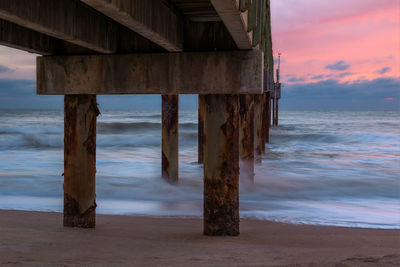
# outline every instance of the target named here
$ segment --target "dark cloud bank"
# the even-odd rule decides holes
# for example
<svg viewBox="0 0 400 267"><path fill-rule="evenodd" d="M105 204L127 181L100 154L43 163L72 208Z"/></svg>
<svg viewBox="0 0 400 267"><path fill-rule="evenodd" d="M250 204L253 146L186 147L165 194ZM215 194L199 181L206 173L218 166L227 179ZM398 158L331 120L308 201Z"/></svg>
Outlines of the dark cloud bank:
<svg viewBox="0 0 400 267"><path fill-rule="evenodd" d="M350 68L350 64L342 60L339 61L333 64L326 65L325 68L332 71L342 71L346 70Z"/></svg>
<svg viewBox="0 0 400 267"><path fill-rule="evenodd" d="M2 65L0 65L0 73L4 73L9 72L15 71L11 69L6 66Z"/></svg>
<svg viewBox="0 0 400 267"><path fill-rule="evenodd" d="M282 98L280 101L280 109L303 110L333 110L337 109L342 110L400 110L400 78L380 78L371 81L363 80L352 83L342 83L334 79L312 83L302 83L287 85L283 84ZM0 79L0 109L63 109L63 96L39 96L35 94L36 81L22 80ZM119 96L98 96L101 110L112 109L159 109L161 105L161 97L158 95L137 95L133 96L125 95ZM180 108L185 109L197 109L197 96L193 95L182 95L180 98Z"/></svg>
<svg viewBox="0 0 400 267"><path fill-rule="evenodd" d="M311 83L302 83L287 85L282 89L282 97L280 106L284 109L327 110L333 110L337 109L342 110L400 110L400 78L379 78L371 81L362 80L351 83L341 83L337 80L333 79Z"/></svg>
<svg viewBox="0 0 400 267"><path fill-rule="evenodd" d="M63 109L63 96L58 96L36 95L36 82L31 80L0 79L0 109ZM156 109L161 107L161 95L120 95L118 96L98 96L98 100L101 109L150 109ZM185 109L193 109L197 108L197 96L189 95L184 95L180 97L180 108Z"/></svg>
<svg viewBox="0 0 400 267"><path fill-rule="evenodd" d="M381 75L385 74L390 71L391 71L391 68L389 67L385 67L381 69L380 69L374 72L377 74L381 74Z"/></svg>

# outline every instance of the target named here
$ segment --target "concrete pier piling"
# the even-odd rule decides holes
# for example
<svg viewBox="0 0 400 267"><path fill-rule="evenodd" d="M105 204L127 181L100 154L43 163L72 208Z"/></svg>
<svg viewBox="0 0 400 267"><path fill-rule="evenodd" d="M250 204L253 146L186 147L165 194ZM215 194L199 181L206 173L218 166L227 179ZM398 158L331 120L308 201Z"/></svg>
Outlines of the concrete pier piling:
<svg viewBox="0 0 400 267"><path fill-rule="evenodd" d="M198 98L198 163L201 164L203 163L203 157L204 151L203 153L204 147L204 97L203 95L199 95Z"/></svg>
<svg viewBox="0 0 400 267"><path fill-rule="evenodd" d="M204 235L227 235L234 236L239 235L239 95L204 95L204 131L205 135L204 152Z"/></svg>
<svg viewBox="0 0 400 267"><path fill-rule="evenodd" d="M162 95L162 177L167 181L172 183L178 181L178 146L179 148L178 139L178 115L179 95Z"/></svg>
<svg viewBox="0 0 400 267"><path fill-rule="evenodd" d="M254 182L254 95L245 94L247 95L240 95L239 123L239 156L240 154L239 165L240 179L245 179Z"/></svg>
<svg viewBox="0 0 400 267"><path fill-rule="evenodd" d="M254 155L255 163L260 164L262 160L262 156L263 150L262 148L264 143L263 141L262 126L262 95L255 95L254 98Z"/></svg>
<svg viewBox="0 0 400 267"><path fill-rule="evenodd" d="M264 111L263 115L264 115L263 119L264 125L265 143L269 143L270 128L271 118L271 102L270 93L268 92L266 93L264 93Z"/></svg>
<svg viewBox="0 0 400 267"><path fill-rule="evenodd" d="M275 103L276 101L274 97L272 100L272 125L275 126L276 124L275 125L276 117L276 111L275 107L276 107Z"/></svg>
<svg viewBox="0 0 400 267"><path fill-rule="evenodd" d="M95 211L96 207L95 196L96 153L96 121L99 114L96 99L96 95L66 95L64 99L64 183L63 187L64 193L64 213L63 222L64 226L75 227L91 228L95 227Z"/></svg>
<svg viewBox="0 0 400 267"><path fill-rule="evenodd" d="M266 133L265 108L266 102L265 95L263 94L260 95L261 101L260 106L260 128L261 134L260 132L261 143L260 141L261 147L261 153L263 153L265 152L265 148L266 140L265 142L266 137Z"/></svg>
<svg viewBox="0 0 400 267"><path fill-rule="evenodd" d="M278 99L276 98L277 99L273 99L273 109L272 107L273 113L273 126L277 126L278 124Z"/></svg>
<svg viewBox="0 0 400 267"><path fill-rule="evenodd" d="M64 141L64 225L72 227L95 227L96 123L98 112L96 95L162 94L162 178L171 183L178 182L178 98L180 94L199 94L198 125L198 162L204 164L204 235L239 235L239 211L238 184L239 174L254 182L254 162L261 163L261 157L269 138L269 129L271 117L271 96L275 99L272 108L274 125L278 125L278 102L281 85L273 81L273 58L269 0L219 0L193 1L189 4L179 0L163 1L56 0L1 0L0 5L0 44L38 54L36 65L37 95L64 95L65 128Z"/></svg>
<svg viewBox="0 0 400 267"><path fill-rule="evenodd" d="M275 126L278 126L278 122L279 114L278 116L279 112L279 108L278 103L279 103L279 99L276 99L275 106Z"/></svg>

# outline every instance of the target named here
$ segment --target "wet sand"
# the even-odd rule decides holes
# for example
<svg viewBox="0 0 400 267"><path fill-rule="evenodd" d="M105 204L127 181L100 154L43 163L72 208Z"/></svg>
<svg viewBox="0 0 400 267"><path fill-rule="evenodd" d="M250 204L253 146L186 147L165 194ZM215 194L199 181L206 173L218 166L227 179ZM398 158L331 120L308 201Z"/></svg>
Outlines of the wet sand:
<svg viewBox="0 0 400 267"><path fill-rule="evenodd" d="M132 216L98 215L96 229L62 228L62 214L35 212L0 210L0 266L182 266L356 266L400 266L400 230L381 230L320 226L300 225L241 219L241 235L237 237L210 237L202 235L202 220L198 218L168 218Z"/></svg>

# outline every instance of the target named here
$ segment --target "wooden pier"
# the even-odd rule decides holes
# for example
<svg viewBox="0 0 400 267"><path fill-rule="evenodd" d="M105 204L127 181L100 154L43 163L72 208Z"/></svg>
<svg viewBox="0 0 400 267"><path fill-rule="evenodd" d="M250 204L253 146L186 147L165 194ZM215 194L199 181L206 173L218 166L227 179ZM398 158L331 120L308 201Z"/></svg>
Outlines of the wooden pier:
<svg viewBox="0 0 400 267"><path fill-rule="evenodd" d="M95 95L130 94L157 94L162 96L162 168L160 176L170 183L178 182L178 102L180 94L199 94L199 127L198 162L204 164L204 235L239 235L239 178L254 181L254 163L261 163L271 124L271 99L273 114L273 125L278 125L278 100L280 96L280 83L274 83L274 63L272 45L269 0L47 0L0 0L0 44L39 54L37 61L37 95L64 95L65 132L64 141L64 226L95 228L96 118L99 113Z"/></svg>

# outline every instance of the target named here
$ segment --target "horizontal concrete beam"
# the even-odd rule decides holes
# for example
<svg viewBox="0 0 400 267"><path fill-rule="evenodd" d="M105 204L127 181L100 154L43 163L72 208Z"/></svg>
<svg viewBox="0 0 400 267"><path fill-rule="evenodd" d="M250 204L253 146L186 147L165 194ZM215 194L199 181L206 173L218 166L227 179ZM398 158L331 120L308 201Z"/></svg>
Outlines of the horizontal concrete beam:
<svg viewBox="0 0 400 267"><path fill-rule="evenodd" d="M63 54L92 54L95 52L81 47L37 32L20 26L11 22L0 19L0 44L3 45L33 53L44 55Z"/></svg>
<svg viewBox="0 0 400 267"><path fill-rule="evenodd" d="M263 93L263 53L257 49L250 51L177 53L157 54L100 55L84 56L45 56L37 58L37 94L75 94L240 94L244 93L259 94Z"/></svg>
<svg viewBox="0 0 400 267"><path fill-rule="evenodd" d="M268 69L264 68L264 92L273 92L274 90L274 83L273 78L270 74Z"/></svg>
<svg viewBox="0 0 400 267"><path fill-rule="evenodd" d="M183 23L179 17L173 12L160 0L128 0L124 1L106 0L80 0L83 2L139 34L162 47L168 51L174 51L172 52L182 51L183 35Z"/></svg>
<svg viewBox="0 0 400 267"><path fill-rule="evenodd" d="M136 47L138 42L144 42L146 45L148 41L141 36L131 31L127 31L126 28L116 22L77 0L0 0L0 18L41 33L75 44L100 53L114 53L124 49L120 47L126 43L134 43L133 47Z"/></svg>
<svg viewBox="0 0 400 267"><path fill-rule="evenodd" d="M252 48L252 34L247 32L248 11L241 13L238 0L210 0L215 9L234 40L238 48L244 50Z"/></svg>

